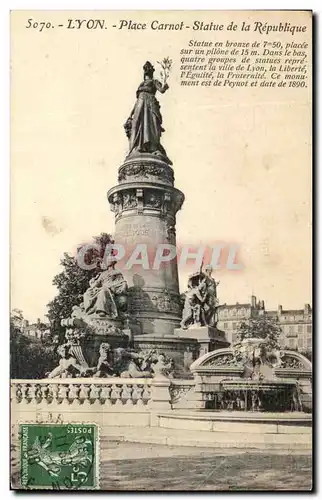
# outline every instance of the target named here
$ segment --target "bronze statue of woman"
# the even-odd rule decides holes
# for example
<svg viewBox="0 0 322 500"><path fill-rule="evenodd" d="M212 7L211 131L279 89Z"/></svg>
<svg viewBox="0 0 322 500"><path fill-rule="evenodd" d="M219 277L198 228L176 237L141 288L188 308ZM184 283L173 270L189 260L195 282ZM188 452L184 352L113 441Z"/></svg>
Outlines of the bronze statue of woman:
<svg viewBox="0 0 322 500"><path fill-rule="evenodd" d="M162 126L162 117L160 111L160 106L158 101L155 96L157 91L164 93L169 87L167 83L161 83L153 77L155 69L148 60L143 66L144 74L144 80L139 86L136 93L137 100L132 111L130 116L124 126L126 134L129 139L129 152L128 156L134 155L138 153L148 153L157 155L171 165L171 161L168 158L164 149L160 143L161 133L165 131Z"/></svg>

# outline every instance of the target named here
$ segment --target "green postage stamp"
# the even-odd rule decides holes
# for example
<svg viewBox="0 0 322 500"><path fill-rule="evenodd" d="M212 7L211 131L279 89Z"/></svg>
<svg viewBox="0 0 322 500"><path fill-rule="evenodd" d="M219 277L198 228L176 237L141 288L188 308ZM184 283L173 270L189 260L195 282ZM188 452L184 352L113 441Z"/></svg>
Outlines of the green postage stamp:
<svg viewBox="0 0 322 500"><path fill-rule="evenodd" d="M20 466L21 488L26 489L43 489L66 490L97 489L99 480L98 472L99 462L99 451L98 428L96 424L20 424L20 431L21 440L20 449Z"/></svg>

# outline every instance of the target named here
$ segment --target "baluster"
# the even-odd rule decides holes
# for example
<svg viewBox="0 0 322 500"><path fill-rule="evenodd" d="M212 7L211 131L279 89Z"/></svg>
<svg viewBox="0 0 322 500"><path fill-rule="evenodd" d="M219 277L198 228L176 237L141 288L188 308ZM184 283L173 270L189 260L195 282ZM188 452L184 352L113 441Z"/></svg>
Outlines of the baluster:
<svg viewBox="0 0 322 500"><path fill-rule="evenodd" d="M143 397L143 386L141 385L137 385L135 386L136 400L136 405L140 407L143 406L144 406ZM133 398L134 396L134 390L133 392Z"/></svg>
<svg viewBox="0 0 322 500"><path fill-rule="evenodd" d="M145 385L144 388L142 396L142 401L143 399L144 404L148 404L147 403L151 398L151 393L150 386Z"/></svg>
<svg viewBox="0 0 322 500"><path fill-rule="evenodd" d="M122 402L125 402L125 405L128 406L133 406L132 394L133 390L133 386L129 386L125 384L121 393L121 398Z"/></svg>
<svg viewBox="0 0 322 500"><path fill-rule="evenodd" d="M82 404L86 401L88 402L89 398L90 386L87 384L81 384L80 390L79 393L79 399Z"/></svg>
<svg viewBox="0 0 322 500"><path fill-rule="evenodd" d="M53 404L58 401L59 388L57 384L49 384L48 389L48 396L50 405L52 402Z"/></svg>
<svg viewBox="0 0 322 500"><path fill-rule="evenodd" d="M78 404L80 403L79 398L80 385L78 384L69 384L69 388L68 399L71 405L72 404Z"/></svg>
<svg viewBox="0 0 322 500"><path fill-rule="evenodd" d="M29 393L29 384L25 383L23 384L21 384L22 392L22 403L24 403L28 404L30 402Z"/></svg>
<svg viewBox="0 0 322 500"><path fill-rule="evenodd" d="M120 397L121 400L123 404L127 404L126 403L130 396L128 388L129 387L125 384L121 386Z"/></svg>
<svg viewBox="0 0 322 500"><path fill-rule="evenodd" d="M65 403L69 404L68 395L68 386L64 384L65 385L61 384L63 385L59 385L59 387L57 397L57 402L60 404Z"/></svg>
<svg viewBox="0 0 322 500"><path fill-rule="evenodd" d="M112 404L114 399L114 405L117 406L123 406L122 401L120 397L121 393L121 387L113 383L112 388L111 396Z"/></svg>
<svg viewBox="0 0 322 500"><path fill-rule="evenodd" d="M14 385L16 384L12 384L12 389L13 395L12 399L16 398L15 399L17 403L21 403L21 402L23 398L22 385L20 384Z"/></svg>
<svg viewBox="0 0 322 500"><path fill-rule="evenodd" d="M112 399L111 392L111 385L105 385L103 386L99 396L101 404L105 404L107 406L111 406L112 404L111 397Z"/></svg>
<svg viewBox="0 0 322 500"><path fill-rule="evenodd" d="M100 400L100 397L101 387L94 384L90 384L89 400L91 404L98 402L99 404Z"/></svg>
<svg viewBox="0 0 322 500"><path fill-rule="evenodd" d="M30 384L28 396L29 396L29 403L39 403L38 392L39 394L39 384Z"/></svg>
<svg viewBox="0 0 322 500"><path fill-rule="evenodd" d="M137 384L133 384L132 389L132 396L133 404L137 404L136 403L138 399L138 386Z"/></svg>
<svg viewBox="0 0 322 500"><path fill-rule="evenodd" d="M40 397L43 402L46 401L48 403L49 392L49 388L48 385L42 385L40 386L39 387Z"/></svg>

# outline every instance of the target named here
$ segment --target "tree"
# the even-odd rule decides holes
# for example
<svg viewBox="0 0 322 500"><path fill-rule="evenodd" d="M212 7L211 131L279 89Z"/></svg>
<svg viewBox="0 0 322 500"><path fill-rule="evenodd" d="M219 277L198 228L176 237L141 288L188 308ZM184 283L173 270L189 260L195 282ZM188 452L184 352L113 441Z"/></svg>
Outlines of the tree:
<svg viewBox="0 0 322 500"><path fill-rule="evenodd" d="M99 264L102 260L104 256L106 245L114 242L112 236L106 233L102 233L98 236L93 238L95 244L99 245L99 250L91 249L86 253L84 260L87 265L96 264L95 269L87 270L79 266L76 258L66 253L61 260L62 271L54 277L53 284L58 288L58 295L47 305L48 309L47 316L51 324L53 332L57 333L61 333L61 329L60 325L61 319L69 317L72 312L72 306L79 305L82 301L82 297L89 285L89 281L100 271ZM82 248L81 246L78 251Z"/></svg>
<svg viewBox="0 0 322 500"><path fill-rule="evenodd" d="M18 321L22 322L24 318L23 315L23 311L21 309L15 308L11 311L11 312L10 316L13 321L17 320Z"/></svg>
<svg viewBox="0 0 322 500"><path fill-rule="evenodd" d="M16 308L12 310L10 316L10 322L12 322L20 331L23 329L24 325L24 323L28 324L28 321L25 321L22 310Z"/></svg>
<svg viewBox="0 0 322 500"><path fill-rule="evenodd" d="M45 377L46 373L52 370L58 363L58 356L56 352L55 346L51 345L46 347L40 342L34 339L32 339L22 334L19 328L15 325L13 321L10 321L10 372L11 378L20 379L37 379Z"/></svg>
<svg viewBox="0 0 322 500"><path fill-rule="evenodd" d="M39 330L45 331L47 329L49 325L40 320L40 318L37 318L37 320L36 325Z"/></svg>
<svg viewBox="0 0 322 500"><path fill-rule="evenodd" d="M258 338L265 339L270 347L275 348L279 347L279 337L282 332L282 330L277 319L276 318L272 318L266 315L261 315L242 322L238 325L237 334L238 341L240 342L245 339Z"/></svg>

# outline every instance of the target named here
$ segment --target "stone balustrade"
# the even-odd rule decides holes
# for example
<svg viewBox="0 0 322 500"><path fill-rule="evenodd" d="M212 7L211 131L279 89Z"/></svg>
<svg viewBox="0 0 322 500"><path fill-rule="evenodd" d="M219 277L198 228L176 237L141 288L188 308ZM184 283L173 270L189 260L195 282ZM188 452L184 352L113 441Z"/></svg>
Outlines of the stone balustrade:
<svg viewBox="0 0 322 500"><path fill-rule="evenodd" d="M151 379L116 378L104 379L77 379L72 379L12 380L11 384L12 400L14 404L23 405L23 404L32 405L76 405L101 405L113 407L142 408L148 405L151 398Z"/></svg>
<svg viewBox="0 0 322 500"><path fill-rule="evenodd" d="M193 392L195 384L194 380L171 380L164 377L151 379L139 378L118 378L94 379L83 378L63 379L22 380L16 379L11 380L11 393L12 403L22 409L34 406L43 407L69 407L76 411L76 406L85 407L95 406L102 409L139 411L153 409L157 406L166 409L173 409L186 407L187 396Z"/></svg>
<svg viewBox="0 0 322 500"><path fill-rule="evenodd" d="M71 379L11 380L11 427L13 436L18 436L21 423L33 423L51 425L71 423L94 423L98 425L100 436L117 440L125 438L135 442L150 442L154 442L154 434L150 429L159 428L162 433L162 444L177 444L176 437L171 442L171 429L182 430L187 433L187 437L179 439L189 446L201 443L199 435L191 440L188 431L208 431L205 445L217 446L252 447L270 446L291 449L311 446L310 415L295 413L285 419L283 414L267 415L256 412L239 412L238 416L229 412L210 412L209 417L204 413L194 410L202 408L201 404L213 397L212 392L206 392L201 401L196 380L187 380L171 379L160 376L152 379L136 378L77 378ZM274 422L269 421L274 416Z"/></svg>

